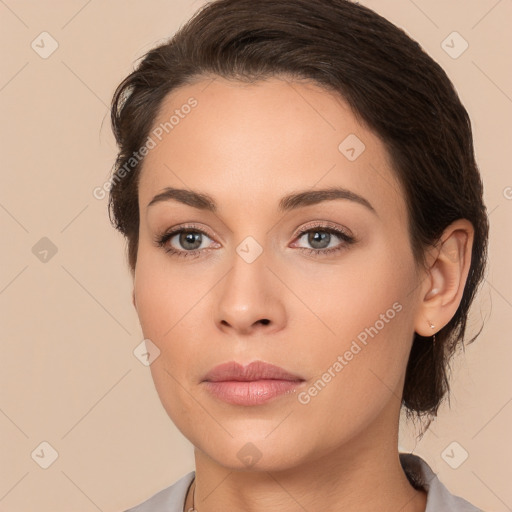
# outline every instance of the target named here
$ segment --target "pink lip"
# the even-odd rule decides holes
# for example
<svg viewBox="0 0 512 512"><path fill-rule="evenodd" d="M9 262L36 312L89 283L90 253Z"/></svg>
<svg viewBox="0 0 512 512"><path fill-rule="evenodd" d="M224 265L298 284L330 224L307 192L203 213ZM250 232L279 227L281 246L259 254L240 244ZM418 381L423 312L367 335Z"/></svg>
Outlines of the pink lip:
<svg viewBox="0 0 512 512"><path fill-rule="evenodd" d="M285 393L290 393L305 381L302 377L290 373L279 367L260 361L255 361L245 367L234 361L232 361L215 367L205 375L203 382L207 390L220 399L231 404L242 405L258 405Z"/></svg>

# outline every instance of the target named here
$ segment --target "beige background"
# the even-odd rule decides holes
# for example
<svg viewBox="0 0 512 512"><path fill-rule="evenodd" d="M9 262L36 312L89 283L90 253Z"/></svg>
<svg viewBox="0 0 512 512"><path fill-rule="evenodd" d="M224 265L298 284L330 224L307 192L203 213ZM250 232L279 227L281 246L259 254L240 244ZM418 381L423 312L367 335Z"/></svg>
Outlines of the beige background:
<svg viewBox="0 0 512 512"><path fill-rule="evenodd" d="M143 500L193 469L193 448L169 420L158 399L149 371L132 353L143 338L131 300L131 283L124 254L124 241L109 224L106 199L96 200L91 191L107 181L116 150L109 126L109 103L115 86L132 68L134 61L161 40L168 37L201 5L202 1L51 1L0 0L2 62L0 81L2 180L0 191L1 263L0 269L1 353L0 390L0 511L122 511ZM485 197L491 220L490 264L486 279L472 313L470 326L473 331L486 321L480 337L454 364L451 409L443 406L438 419L420 442L414 442L412 426L405 425L399 447L423 455L449 489L488 511L512 510L511 457L512 390L510 385L512 293L510 223L512 209L511 142L510 116L512 111L511 40L512 2L508 0L368 0L360 2L376 10L415 37L450 76L472 118L477 156L485 184ZM444 40L456 30L470 45L458 58L453 58L441 47ZM453 458L460 460L466 450L469 458L453 470L442 453L454 441ZM59 455L46 470L38 465L51 456L45 440ZM52 48L47 31L59 46L47 59L40 55ZM463 41L456 39L453 47L460 50ZM44 237L50 240L57 252L53 253Z"/></svg>

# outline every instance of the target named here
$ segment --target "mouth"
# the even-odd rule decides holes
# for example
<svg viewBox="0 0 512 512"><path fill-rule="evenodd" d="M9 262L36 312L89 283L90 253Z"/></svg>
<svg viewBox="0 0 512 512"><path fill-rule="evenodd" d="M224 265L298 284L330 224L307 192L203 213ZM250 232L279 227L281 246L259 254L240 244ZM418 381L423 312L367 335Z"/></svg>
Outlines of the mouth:
<svg viewBox="0 0 512 512"><path fill-rule="evenodd" d="M299 387L303 386L305 379L298 375L289 372L277 366L260 361L255 361L245 367L234 361L232 361L215 367L206 374L202 382L207 390L214 396L222 401L236 405L243 405L248 406L262 404L282 395L292 393Z"/></svg>

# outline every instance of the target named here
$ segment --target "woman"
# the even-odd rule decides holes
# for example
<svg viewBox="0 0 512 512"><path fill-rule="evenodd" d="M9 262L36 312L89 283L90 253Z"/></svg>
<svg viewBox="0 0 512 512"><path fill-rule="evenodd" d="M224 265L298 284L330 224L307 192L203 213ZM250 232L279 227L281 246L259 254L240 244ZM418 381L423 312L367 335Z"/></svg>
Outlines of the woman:
<svg viewBox="0 0 512 512"><path fill-rule="evenodd" d="M364 6L344 0L220 0L206 5L169 41L150 51L138 66L118 87L113 98L112 124L119 147L109 200L113 223L127 238L129 263L134 281L133 300L145 338L152 376L161 401L170 418L195 447L195 470L130 511L281 511L316 510L429 512L480 510L446 489L421 457L397 452L400 409L429 423L448 392L447 363L465 339L467 314L485 270L488 225L480 178L474 156L470 120L445 72L403 31Z"/></svg>

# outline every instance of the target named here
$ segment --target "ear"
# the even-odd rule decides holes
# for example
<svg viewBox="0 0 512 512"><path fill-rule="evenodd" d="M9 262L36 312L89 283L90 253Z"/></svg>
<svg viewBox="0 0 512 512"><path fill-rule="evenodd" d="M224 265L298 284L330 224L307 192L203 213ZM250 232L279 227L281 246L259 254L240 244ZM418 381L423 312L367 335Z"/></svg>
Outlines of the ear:
<svg viewBox="0 0 512 512"><path fill-rule="evenodd" d="M420 298L420 304L415 319L415 332L422 336L432 336L447 324L455 314L461 301L470 267L474 233L474 229L470 221L466 219L458 219L445 229L440 240L429 252L429 267L426 278L423 282Z"/></svg>
<svg viewBox="0 0 512 512"><path fill-rule="evenodd" d="M137 310L137 308L135 296L135 290L133 290L132 293L132 302L136 310Z"/></svg>

